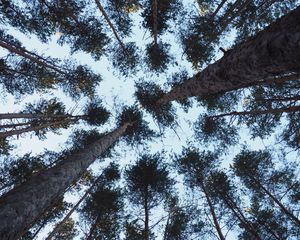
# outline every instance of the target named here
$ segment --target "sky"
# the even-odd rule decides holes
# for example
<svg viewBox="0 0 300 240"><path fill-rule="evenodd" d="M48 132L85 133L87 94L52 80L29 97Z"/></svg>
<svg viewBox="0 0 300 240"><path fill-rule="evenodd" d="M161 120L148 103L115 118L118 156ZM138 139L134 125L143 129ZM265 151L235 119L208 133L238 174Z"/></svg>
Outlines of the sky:
<svg viewBox="0 0 300 240"><path fill-rule="evenodd" d="M98 87L97 92L103 101L104 106L108 108L113 115L120 111L120 103L124 105L132 105L137 101L132 97L135 90L134 85L141 77L145 77L142 70L136 77L126 79L115 73L107 58L104 58L99 61L95 61L87 54L81 52L70 55L70 49L65 46L61 46L56 43L59 36L59 32L53 38L51 42L43 44L34 36L29 37L12 29L8 29L10 33L19 39L28 50L37 50L38 53L43 53L47 56L56 57L62 59L66 59L70 58L75 59L80 64L86 64L92 68L95 73L101 73L103 80ZM178 108L177 113L179 126L175 131L168 129L165 136L154 141L145 146L137 146L133 148L121 144L115 148L116 156L112 159L106 159L105 163L97 162L90 167L95 173L99 173L99 169L110 161L117 160L123 167L127 164L133 163L136 159L143 151L146 146L151 153L160 152L163 150L169 154L178 153L187 142L193 140L193 131L189 124L196 121L199 114L203 109L195 104L194 107L186 113L182 110ZM21 156L30 151L33 155L40 153L45 149L59 152L65 148L65 143L72 132L76 129L90 129L86 125L80 124L67 129L62 129L59 135L51 133L47 133L47 138L42 141L36 137L29 134L24 135L12 142L16 147L12 153ZM47 94L36 94L31 96L27 96L19 100L15 99L9 95L0 98L0 113L13 112L17 112L23 108L25 103L31 103L43 97L48 99L56 97L63 101L67 109L72 109L76 106L74 113L79 115L87 99L83 98L76 102L74 102L59 90ZM268 139L264 140L256 139L253 141L249 139L249 134L246 129L242 131L240 144L245 143L249 145L254 149L262 149L271 144L274 139ZM140 45L144 45L147 42L151 41L149 33L144 33L136 25L132 39ZM166 84L166 76L178 70L176 66L170 68L165 75L159 76L146 74L146 79L152 80L159 84ZM180 67L185 67L191 76L195 71L191 69L191 65L181 58L182 53L180 49L175 46L172 52L176 54L175 58L180 60ZM229 154L225 155L222 164L223 168L228 168L233 156L239 152L240 146L236 145L229 149ZM115 128L114 115L105 125L98 128L99 132L103 132L107 130L111 130ZM145 120L149 122L149 126L154 130L159 131L158 127L149 114L145 113ZM68 194L66 198L68 201L75 202L83 191L78 194ZM42 239L50 229L48 226L36 239ZM226 40L229 45L234 36L233 31ZM175 41L168 35L164 37L164 41ZM136 15L135 22L137 23L141 21L140 17ZM196 3L191 0L187 0L187 2L192 5ZM6 52L1 49L0 57ZM221 57L223 53L219 53L216 59ZM199 146L199 148L204 150L205 146ZM80 239L79 235L76 239Z"/></svg>

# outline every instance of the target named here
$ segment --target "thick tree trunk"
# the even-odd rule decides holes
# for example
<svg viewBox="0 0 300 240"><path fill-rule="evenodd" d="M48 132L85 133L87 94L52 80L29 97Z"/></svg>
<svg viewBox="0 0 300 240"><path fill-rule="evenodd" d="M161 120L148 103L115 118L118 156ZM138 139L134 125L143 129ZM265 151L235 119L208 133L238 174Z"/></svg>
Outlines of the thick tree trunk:
<svg viewBox="0 0 300 240"><path fill-rule="evenodd" d="M158 104L165 104L171 101L184 99L195 96L205 96L213 94L224 93L232 90L257 85L264 83L268 79L284 76L300 72L300 7L299 7L277 21L264 30L260 32L254 37L230 50L219 60L205 69L184 82L184 83L173 89L157 101Z"/></svg>
<svg viewBox="0 0 300 240"><path fill-rule="evenodd" d="M63 225L69 218L78 207L83 201L91 192L92 190L100 179L102 178L102 173L94 182L90 187L79 200L72 208L68 213L55 227L45 240L51 240L56 233L60 230Z"/></svg>
<svg viewBox="0 0 300 240"><path fill-rule="evenodd" d="M127 53L127 51L125 46L118 34L117 31L114 26L110 20L110 19L105 10L101 4L99 0L95 0L97 6L100 11L104 17L112 31L120 45L126 55Z"/></svg>
<svg viewBox="0 0 300 240"><path fill-rule="evenodd" d="M89 145L82 150L69 155L66 159L60 162L55 166L33 177L28 181L13 189L0 198L0 239L11 240L17 240L29 226L36 221L39 216L50 206L54 204L56 199L63 194L68 187L79 179L91 163L93 162L119 138L126 130L130 123L127 123L109 134Z"/></svg>
<svg viewBox="0 0 300 240"><path fill-rule="evenodd" d="M273 114L286 113L295 112L300 111L300 106L293 106L284 108L279 108L264 110L260 110L246 111L238 112L236 111L218 115L211 116L209 117L213 119L216 118L220 118L228 116L239 116L254 115L252 116L259 115Z"/></svg>
<svg viewBox="0 0 300 240"><path fill-rule="evenodd" d="M213 203L212 203L208 193L206 189L206 188L202 182L200 182L200 185L207 201L211 215L212 215L214 224L217 232L220 239L221 240L225 240L225 238L223 234L219 223L214 209Z"/></svg>

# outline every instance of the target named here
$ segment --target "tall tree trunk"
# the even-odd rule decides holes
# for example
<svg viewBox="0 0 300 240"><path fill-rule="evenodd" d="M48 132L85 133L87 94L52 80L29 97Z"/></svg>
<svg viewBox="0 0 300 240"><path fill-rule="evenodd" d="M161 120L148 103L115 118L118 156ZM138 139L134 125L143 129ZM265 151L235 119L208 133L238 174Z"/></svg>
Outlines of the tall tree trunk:
<svg viewBox="0 0 300 240"><path fill-rule="evenodd" d="M28 51L24 49L21 49L15 46L8 43L3 39L0 39L0 46L18 55L28 59L37 64L53 70L61 74L67 74L59 67L54 65L48 62L47 60L40 56L37 57L37 55Z"/></svg>
<svg viewBox="0 0 300 240"><path fill-rule="evenodd" d="M228 0L222 0L220 4L217 6L216 10L212 13L211 17L213 20L223 6L227 1Z"/></svg>
<svg viewBox="0 0 300 240"><path fill-rule="evenodd" d="M154 43L156 46L158 42L157 38L158 32L157 28L158 24L158 16L157 18L158 12L158 0L153 0L152 6L153 10L152 8L153 16L153 31Z"/></svg>
<svg viewBox="0 0 300 240"><path fill-rule="evenodd" d="M101 4L99 0L95 0L97 6L100 11L104 17L112 31L120 45L126 55L127 53L127 51L125 46L118 34L117 31L114 26L110 20L110 19L104 8Z"/></svg>
<svg viewBox="0 0 300 240"><path fill-rule="evenodd" d="M255 184L263 190L263 192L265 192L279 207L287 216L288 217L299 227L300 227L300 219L299 219L289 210L276 198L273 194L256 179L255 180L252 176L252 180L253 179Z"/></svg>
<svg viewBox="0 0 300 240"><path fill-rule="evenodd" d="M0 132L0 139L16 135L19 136L20 134L37 131L45 129L53 126L58 124L69 123L74 123L78 121L78 119L65 119L67 120L55 121L50 121L46 123L43 123L39 125L34 126L30 126L25 128L14 130L4 132Z"/></svg>
<svg viewBox="0 0 300 240"><path fill-rule="evenodd" d="M148 196L148 189L147 185L145 191L144 208L145 217L144 222L144 240L149 240L149 213Z"/></svg>
<svg viewBox="0 0 300 240"><path fill-rule="evenodd" d="M180 85L174 88L157 101L158 104L165 104L171 101L184 99L195 96L205 96L213 94L224 93L232 90L257 85L264 83L268 79L274 78L300 72L300 7L299 7L274 23L264 30L260 32L254 37L230 50L219 60L209 66L201 72L198 73Z"/></svg>
<svg viewBox="0 0 300 240"><path fill-rule="evenodd" d="M91 192L92 190L100 179L102 178L102 174L100 174L100 175L94 182L90 187L79 200L72 208L64 218L58 223L45 240L51 240L56 233L60 230L63 225L69 218L78 207L83 201Z"/></svg>
<svg viewBox="0 0 300 240"><path fill-rule="evenodd" d="M273 114L286 113L295 112L300 111L300 106L290 106L292 107L278 108L273 108L266 110L258 110L246 111L238 112L236 111L223 114L216 115L208 117L213 119L215 118L219 118L229 116L236 116L257 115Z"/></svg>
<svg viewBox="0 0 300 240"><path fill-rule="evenodd" d="M38 118L43 119L60 118L65 118L69 117L76 118L84 118L88 116L86 115L75 115L75 116L60 114L39 114L15 113L0 113L0 120L3 119L22 119L20 118L27 119L34 119Z"/></svg>
<svg viewBox="0 0 300 240"><path fill-rule="evenodd" d="M202 191L203 191L208 204L211 215L212 215L214 224L217 232L220 239L221 240L225 240L225 238L223 234L219 223L214 209L213 203L212 203L208 192L205 186L202 182L199 181L200 187L201 185Z"/></svg>
<svg viewBox="0 0 300 240"><path fill-rule="evenodd" d="M65 191L71 184L76 182L83 174L91 163L92 163L120 137L126 130L130 123L126 123L121 127L117 129L79 151L71 154L64 160L58 163L57 165L38 174L23 184L13 189L0 198L0 239L11 240L17 240L29 226L36 221L39 216L50 206L54 204L56 199L60 196L64 194Z"/></svg>
<svg viewBox="0 0 300 240"><path fill-rule="evenodd" d="M261 238L256 230L253 226L247 219L243 213L240 209L231 198L231 197L226 194L225 198L224 196L224 201L227 205L229 208L239 220L244 227L246 229L254 236L256 240L261 240Z"/></svg>

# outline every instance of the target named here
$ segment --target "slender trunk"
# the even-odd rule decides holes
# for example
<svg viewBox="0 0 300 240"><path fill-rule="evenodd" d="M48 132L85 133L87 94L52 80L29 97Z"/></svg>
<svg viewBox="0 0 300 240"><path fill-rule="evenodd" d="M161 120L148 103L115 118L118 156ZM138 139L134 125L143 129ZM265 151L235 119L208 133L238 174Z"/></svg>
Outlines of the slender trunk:
<svg viewBox="0 0 300 240"><path fill-rule="evenodd" d="M53 126L58 124L69 123L74 123L79 120L77 119L65 119L67 120L57 121L53 121L49 122L39 125L35 126L31 126L21 129L13 130L4 132L0 132L0 139L16 135L18 136L24 133L36 131L42 130Z"/></svg>
<svg viewBox="0 0 300 240"><path fill-rule="evenodd" d="M127 51L125 46L118 34L117 31L114 26L110 20L110 19L105 10L101 4L99 0L95 0L97 6L100 11L104 17L112 31L120 45L126 55L127 53Z"/></svg>
<svg viewBox="0 0 300 240"><path fill-rule="evenodd" d="M242 211L239 209L231 198L230 196L226 195L224 199L224 201L227 205L229 208L240 221L241 223L244 227L246 229L256 238L254 239L261 240L261 238L258 233L253 226L247 219L244 215Z"/></svg>
<svg viewBox="0 0 300 240"><path fill-rule="evenodd" d="M158 32L157 33L158 29L157 31L158 22L157 18L158 12L158 0L153 0L153 10L152 8L153 16L153 31L154 43L156 46L158 42L157 38Z"/></svg>
<svg viewBox="0 0 300 240"><path fill-rule="evenodd" d="M18 113L0 113L0 120L3 119L21 119L19 118L28 119L34 119L38 118L42 119L59 118L65 118L69 117L76 118L83 118L87 116L88 115L79 115L73 116L61 114L60 115L56 114L36 114Z"/></svg>
<svg viewBox="0 0 300 240"><path fill-rule="evenodd" d="M277 21L264 30L260 32L254 37L230 50L219 60L209 66L201 72L198 73L180 85L174 88L157 101L158 104L165 104L171 101L184 99L195 96L205 96L213 94L224 93L229 91L251 86L258 85L265 83L267 79L277 78L279 76L284 76L300 72L300 7L299 7Z"/></svg>
<svg viewBox="0 0 300 240"><path fill-rule="evenodd" d="M211 17L213 20L223 6L227 1L228 0L222 0L220 4L217 6L216 10L212 13Z"/></svg>
<svg viewBox="0 0 300 240"><path fill-rule="evenodd" d="M121 127L117 129L79 151L72 153L63 160L53 167L42 172L33 177L28 181L13 189L0 198L0 239L13 240L18 239L26 228L27 229L47 208L47 207L52 205L59 196L63 195L65 191L70 185L78 180L86 170L91 163L92 163L120 137L126 130L130 123L126 123Z"/></svg>
<svg viewBox="0 0 300 240"><path fill-rule="evenodd" d="M144 229L145 227L144 234L144 240L149 240L149 214L148 197L148 188L147 185L145 191L144 208L145 215L144 224Z"/></svg>
<svg viewBox="0 0 300 240"><path fill-rule="evenodd" d="M0 130L4 128L15 128L29 125L31 123L27 122L25 123L20 123L10 124L6 124L0 125Z"/></svg>
<svg viewBox="0 0 300 240"><path fill-rule="evenodd" d="M90 229L89 234L86 239L87 240L93 240L93 233L95 230L97 226L98 222L98 216L97 218L93 224Z"/></svg>
<svg viewBox="0 0 300 240"><path fill-rule="evenodd" d="M0 39L0 46L18 55L28 59L37 64L53 70L61 74L65 75L66 73L58 67L46 61L44 58L40 57L35 57L37 56L35 54L31 53L28 51L9 44L5 41L2 39ZM34 54L35 56L33 56Z"/></svg>
<svg viewBox="0 0 300 240"><path fill-rule="evenodd" d="M263 186L258 180L252 178L257 186L258 186L273 200L286 215L293 221L294 221L294 223L300 227L300 219L299 219L290 211L275 197L272 193L268 191L268 189Z"/></svg>
<svg viewBox="0 0 300 240"><path fill-rule="evenodd" d="M204 193L206 199L209 206L210 212L213 218L213 221L217 232L220 239L221 240L225 240L225 238L221 230L221 228L216 215L213 204L212 203L206 188L204 184L201 181L200 183L201 187Z"/></svg>
<svg viewBox="0 0 300 240"><path fill-rule="evenodd" d="M166 240L168 236L168 228L170 219L171 211L170 213L169 211L168 216L165 228L164 233L163 240Z"/></svg>
<svg viewBox="0 0 300 240"><path fill-rule="evenodd" d="M236 111L223 114L218 115L210 116L210 118L220 118L228 116L238 116L255 115L259 115L272 114L287 113L300 111L300 106L291 106L291 107L270 109L266 110L260 110L246 111L238 112Z"/></svg>
<svg viewBox="0 0 300 240"><path fill-rule="evenodd" d="M282 97L266 98L255 98L256 101L265 102L270 102L283 101L281 102L290 101L298 101L300 100L300 96L293 96L291 97Z"/></svg>
<svg viewBox="0 0 300 240"><path fill-rule="evenodd" d="M102 173L94 182L90 187L80 199L72 208L68 213L55 227L45 240L51 240L56 233L60 230L63 225L69 218L78 207L83 201L91 192L92 190L100 179L102 178Z"/></svg>

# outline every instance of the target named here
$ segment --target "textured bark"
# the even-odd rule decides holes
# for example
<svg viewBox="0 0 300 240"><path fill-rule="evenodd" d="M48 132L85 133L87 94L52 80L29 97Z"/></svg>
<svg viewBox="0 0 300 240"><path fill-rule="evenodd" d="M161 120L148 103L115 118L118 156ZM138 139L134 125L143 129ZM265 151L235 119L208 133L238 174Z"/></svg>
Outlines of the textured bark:
<svg viewBox="0 0 300 240"><path fill-rule="evenodd" d="M206 188L202 182L200 182L200 185L204 193L206 199L209 206L210 212L213 218L213 221L217 232L220 239L221 240L225 240L225 238L223 234L219 223L215 212L214 207L212 203L208 193L206 189Z"/></svg>
<svg viewBox="0 0 300 240"><path fill-rule="evenodd" d="M158 41L157 38L157 34L158 36L157 32L158 20L157 21L158 7L158 0L153 0L153 5L152 3L153 7L152 5L153 9L152 8L153 16L153 31L154 43L156 46Z"/></svg>
<svg viewBox="0 0 300 240"><path fill-rule="evenodd" d="M36 114L18 113L0 113L0 119L26 119L34 119L39 118L43 119L54 118L67 118L68 116L69 115L64 115L46 114ZM76 117L82 117L80 116L73 116Z"/></svg>
<svg viewBox="0 0 300 240"><path fill-rule="evenodd" d="M13 189L0 198L0 239L11 240L15 240L19 238L25 230L35 222L38 218L48 207L53 205L58 198L63 195L65 191L71 184L76 182L84 173L90 164L93 162L121 136L126 130L130 123L127 123L109 134L89 145L83 149L70 155L64 160L60 162L55 166L42 172L19 186Z"/></svg>
<svg viewBox="0 0 300 240"><path fill-rule="evenodd" d="M267 79L278 78L300 72L300 7L299 7L274 23L264 30L260 32L254 37L230 50L219 60L209 66L166 94L156 102L159 104L165 104L174 100L181 100L189 97L198 96L205 96L213 94L224 93L233 90L265 83Z"/></svg>
<svg viewBox="0 0 300 240"><path fill-rule="evenodd" d="M275 114L283 113L287 113L300 111L300 106L290 106L292 107L280 108L264 110L260 110L246 111L238 112L236 111L223 114L218 115L210 116L210 118L219 118L229 116L236 116L257 115Z"/></svg>
<svg viewBox="0 0 300 240"><path fill-rule="evenodd" d="M127 51L125 46L118 34L117 31L114 26L110 20L110 19L105 10L101 4L99 0L95 0L97 6L100 11L104 17L116 38L124 52L125 52L126 55L127 53Z"/></svg>
<svg viewBox="0 0 300 240"><path fill-rule="evenodd" d="M91 192L92 190L100 179L102 178L102 173L94 182L81 198L79 200L72 208L64 218L58 223L45 240L51 240L56 233L60 230L63 225L69 218L78 207L83 201Z"/></svg>

